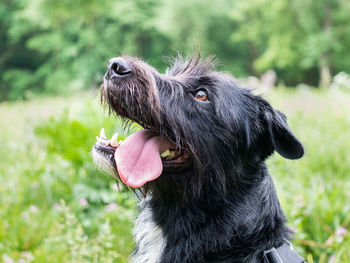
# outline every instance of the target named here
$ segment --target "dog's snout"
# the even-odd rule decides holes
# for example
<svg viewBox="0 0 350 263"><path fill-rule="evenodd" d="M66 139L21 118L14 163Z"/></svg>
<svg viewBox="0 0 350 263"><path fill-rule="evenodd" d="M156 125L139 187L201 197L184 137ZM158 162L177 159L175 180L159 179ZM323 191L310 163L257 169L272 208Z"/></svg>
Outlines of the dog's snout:
<svg viewBox="0 0 350 263"><path fill-rule="evenodd" d="M130 74L131 72L131 65L127 60L120 57L116 57L118 58L113 58L109 61L108 68L109 73L111 77L115 76L116 77L121 76L125 76Z"/></svg>

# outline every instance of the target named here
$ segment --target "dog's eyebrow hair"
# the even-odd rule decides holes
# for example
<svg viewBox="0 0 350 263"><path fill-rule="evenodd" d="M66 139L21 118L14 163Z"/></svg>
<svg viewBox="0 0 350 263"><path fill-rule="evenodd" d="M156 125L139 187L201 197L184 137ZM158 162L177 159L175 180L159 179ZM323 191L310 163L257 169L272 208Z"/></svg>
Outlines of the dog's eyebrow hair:
<svg viewBox="0 0 350 263"><path fill-rule="evenodd" d="M205 59L201 59L200 55L196 55L194 56L189 58L185 58L181 56L176 57L176 58L171 61L171 66L167 69L166 74L169 75L174 76L178 76L185 75L189 77L195 77L204 76L209 73L215 68L217 64L217 59L216 61L214 57L209 57Z"/></svg>

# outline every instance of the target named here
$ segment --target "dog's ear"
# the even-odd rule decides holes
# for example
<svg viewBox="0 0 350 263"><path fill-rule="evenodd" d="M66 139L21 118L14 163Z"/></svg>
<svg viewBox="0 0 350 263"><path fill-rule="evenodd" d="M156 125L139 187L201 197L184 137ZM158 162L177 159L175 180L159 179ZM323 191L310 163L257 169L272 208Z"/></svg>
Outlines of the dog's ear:
<svg viewBox="0 0 350 263"><path fill-rule="evenodd" d="M266 119L267 123L267 126L274 149L282 156L289 159L297 159L302 157L304 153L304 149L302 145L298 139L294 135L287 124L286 117L281 111L275 110L271 108L271 110L265 112Z"/></svg>

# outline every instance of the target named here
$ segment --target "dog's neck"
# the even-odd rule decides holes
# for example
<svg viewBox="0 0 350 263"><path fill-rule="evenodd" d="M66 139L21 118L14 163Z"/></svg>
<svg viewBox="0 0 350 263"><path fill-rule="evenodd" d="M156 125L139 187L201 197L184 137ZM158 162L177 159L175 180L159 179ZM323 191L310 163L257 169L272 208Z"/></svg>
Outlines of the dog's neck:
<svg viewBox="0 0 350 263"><path fill-rule="evenodd" d="M153 222L161 229L166 244L159 262L227 262L255 262L263 250L282 244L284 238L288 238L289 232L285 225L285 217L281 209L272 180L264 165L254 171L244 172L244 180L238 180L243 183L239 185L231 182L225 191L219 193L216 188L211 188L209 184L201 186L205 189L198 195L191 195L188 191L184 197L176 198L180 189L190 189L184 185L177 185L171 180L167 183L165 178L159 184L157 191L151 191L145 201L144 206L151 210Z"/></svg>

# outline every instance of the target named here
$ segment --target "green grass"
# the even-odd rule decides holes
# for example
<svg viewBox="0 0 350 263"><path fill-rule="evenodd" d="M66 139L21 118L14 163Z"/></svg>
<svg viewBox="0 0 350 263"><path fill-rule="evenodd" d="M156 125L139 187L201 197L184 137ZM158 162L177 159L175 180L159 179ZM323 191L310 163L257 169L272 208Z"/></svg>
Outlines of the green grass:
<svg viewBox="0 0 350 263"><path fill-rule="evenodd" d="M133 246L131 230L136 213L136 198L130 193L124 190L118 191L110 178L101 174L94 166L89 155L90 150L101 127L105 127L107 135L111 136L114 131L118 131L122 139L128 131L123 131L119 122L105 115L97 99L88 94L80 94L69 98L55 98L37 99L32 101L0 104L0 262L54 262L128 262L128 256ZM289 224L296 232L294 243L298 251L307 257L308 262L350 262L350 234L343 230L350 228L350 94L333 91L290 90L280 89L264 95L274 106L287 114L291 128L304 144L306 151L304 159L294 161L286 160L276 154L268 162L283 207L289 220Z"/></svg>

